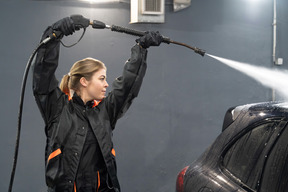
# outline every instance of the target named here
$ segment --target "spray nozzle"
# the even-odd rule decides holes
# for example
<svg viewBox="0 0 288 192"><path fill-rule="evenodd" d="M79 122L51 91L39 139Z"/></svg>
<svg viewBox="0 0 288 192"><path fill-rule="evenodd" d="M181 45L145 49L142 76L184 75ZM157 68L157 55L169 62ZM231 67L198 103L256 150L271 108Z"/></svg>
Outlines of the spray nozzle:
<svg viewBox="0 0 288 192"><path fill-rule="evenodd" d="M171 43L183 46L193 50L194 52L201 55L202 56L204 56L206 52L203 50L199 48L190 46L184 43L179 42L170 40Z"/></svg>
<svg viewBox="0 0 288 192"><path fill-rule="evenodd" d="M196 47L194 51L194 52L199 54L204 57L204 56L206 52L203 50Z"/></svg>
<svg viewBox="0 0 288 192"><path fill-rule="evenodd" d="M92 28L99 29L105 29L107 27L105 23L102 22L97 20L94 20L90 22L90 26L91 24Z"/></svg>

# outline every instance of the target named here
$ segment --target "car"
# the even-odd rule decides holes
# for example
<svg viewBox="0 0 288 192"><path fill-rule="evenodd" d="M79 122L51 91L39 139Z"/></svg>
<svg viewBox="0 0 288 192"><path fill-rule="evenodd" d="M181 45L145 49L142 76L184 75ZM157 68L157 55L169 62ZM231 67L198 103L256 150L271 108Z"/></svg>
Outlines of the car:
<svg viewBox="0 0 288 192"><path fill-rule="evenodd" d="M265 102L261 103L250 104L229 108L225 115L221 134L216 139L200 157L191 164L180 171L177 178L176 185L176 192L271 192L288 192L288 103L282 102Z"/></svg>

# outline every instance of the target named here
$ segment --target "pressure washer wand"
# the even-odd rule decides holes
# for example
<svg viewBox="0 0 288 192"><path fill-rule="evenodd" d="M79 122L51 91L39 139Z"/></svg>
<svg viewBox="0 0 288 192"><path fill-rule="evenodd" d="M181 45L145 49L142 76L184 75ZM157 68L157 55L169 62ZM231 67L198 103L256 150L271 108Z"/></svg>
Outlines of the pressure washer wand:
<svg viewBox="0 0 288 192"><path fill-rule="evenodd" d="M90 25L92 25L92 28L101 29L109 29L112 31L114 31L129 34L134 36L138 36L140 37L145 35L145 32L136 30L123 27L114 25L110 26L105 24L105 23L95 20L94 19L91 23L90 21ZM180 45L188 48L193 50L194 52L199 54L202 56L206 55L205 54L205 51L196 47L193 47L188 45L184 43L179 42L171 40L170 38L163 36L163 40L162 42L169 44L171 43L174 44Z"/></svg>

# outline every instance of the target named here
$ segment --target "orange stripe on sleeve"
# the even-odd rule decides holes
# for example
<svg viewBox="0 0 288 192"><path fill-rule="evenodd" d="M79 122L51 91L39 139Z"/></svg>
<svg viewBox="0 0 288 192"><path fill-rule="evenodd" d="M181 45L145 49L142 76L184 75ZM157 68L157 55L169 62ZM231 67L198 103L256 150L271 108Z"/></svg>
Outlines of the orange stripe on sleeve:
<svg viewBox="0 0 288 192"><path fill-rule="evenodd" d="M60 154L61 154L61 150L59 147L58 149L54 151L49 155L48 160L48 161L57 156Z"/></svg>
<svg viewBox="0 0 288 192"><path fill-rule="evenodd" d="M100 187L100 176L99 171L97 171L98 177L98 183L97 192L98 192L98 191Z"/></svg>
<svg viewBox="0 0 288 192"><path fill-rule="evenodd" d="M112 148L111 152L115 158L116 155L115 150L116 149Z"/></svg>

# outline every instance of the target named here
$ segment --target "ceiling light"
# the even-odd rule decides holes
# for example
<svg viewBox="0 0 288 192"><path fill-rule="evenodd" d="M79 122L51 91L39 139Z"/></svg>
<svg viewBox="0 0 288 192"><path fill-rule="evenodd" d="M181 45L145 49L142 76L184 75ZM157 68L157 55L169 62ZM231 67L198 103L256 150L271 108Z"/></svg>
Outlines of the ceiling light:
<svg viewBox="0 0 288 192"><path fill-rule="evenodd" d="M115 2L119 2L119 0L81 0L79 1L87 2L91 4L104 3L110 3Z"/></svg>

